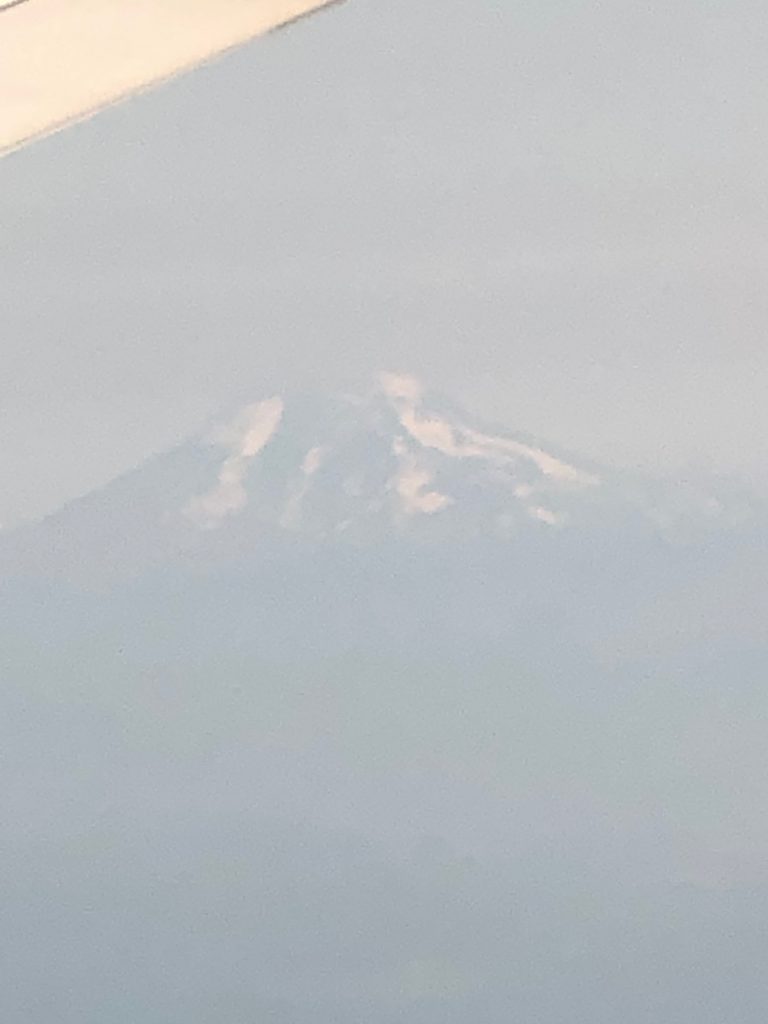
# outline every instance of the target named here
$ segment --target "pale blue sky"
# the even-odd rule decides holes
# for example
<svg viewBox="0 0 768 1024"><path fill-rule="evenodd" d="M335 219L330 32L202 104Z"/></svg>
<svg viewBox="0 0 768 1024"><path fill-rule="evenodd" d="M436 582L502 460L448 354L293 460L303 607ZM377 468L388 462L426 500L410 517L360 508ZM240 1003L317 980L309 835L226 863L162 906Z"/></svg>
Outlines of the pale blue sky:
<svg viewBox="0 0 768 1024"><path fill-rule="evenodd" d="M768 14L760 3L521 3L353 0L347 6L247 48L229 59L4 161L1 166L3 366L0 394L0 522L41 513L173 443L252 385L254 393L311 381L322 386L358 384L382 366L408 370L510 425L606 459L675 471L692 464L734 472L763 486L768 452L765 200Z"/></svg>

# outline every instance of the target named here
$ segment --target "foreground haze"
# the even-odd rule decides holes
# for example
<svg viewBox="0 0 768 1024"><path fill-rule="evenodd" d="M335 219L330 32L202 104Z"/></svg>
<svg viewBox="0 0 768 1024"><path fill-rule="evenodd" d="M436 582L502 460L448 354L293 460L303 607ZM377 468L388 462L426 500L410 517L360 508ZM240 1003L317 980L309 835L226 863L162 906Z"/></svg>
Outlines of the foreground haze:
<svg viewBox="0 0 768 1024"><path fill-rule="evenodd" d="M697 486L626 476L496 425L478 422L406 376L384 374L366 394L259 394L196 438L42 521L3 536L0 598L4 830L3 1019L14 1024L208 1024L213 1020L294 1024L456 1024L537 1020L545 1024L762 1024L767 1003L764 957L768 903L766 796L766 530L761 507L711 480Z"/></svg>

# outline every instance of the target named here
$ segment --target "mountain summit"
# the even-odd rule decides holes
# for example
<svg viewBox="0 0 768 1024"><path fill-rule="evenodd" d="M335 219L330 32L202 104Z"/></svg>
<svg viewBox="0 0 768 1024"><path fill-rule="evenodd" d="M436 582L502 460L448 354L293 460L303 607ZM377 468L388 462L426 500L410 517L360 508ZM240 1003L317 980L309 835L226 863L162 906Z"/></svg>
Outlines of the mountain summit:
<svg viewBox="0 0 768 1024"><path fill-rule="evenodd" d="M232 421L215 429L206 442L213 472L208 486L192 496L181 511L186 520L203 530L220 530L238 516L253 516L265 525L322 536L367 534L373 523L403 531L426 519L444 519L488 532L505 531L522 518L554 526L566 520L563 501L600 487L600 478L510 434L492 432L472 424L466 416L427 396L419 382L412 377L383 373L372 393L365 397L335 396L320 399L304 396L293 401L275 396L243 408Z"/></svg>
<svg viewBox="0 0 768 1024"><path fill-rule="evenodd" d="M94 562L122 572L179 560L204 564L300 542L375 544L404 540L433 543L475 540L500 543L531 534L635 524L667 533L681 522L721 526L734 516L723 502L699 491L630 478L566 457L515 432L481 423L445 399L430 393L412 376L382 372L367 394L270 394L244 406L197 437L157 457L98 491L74 502L41 523L13 532L4 540L4 564L67 566L67 572Z"/></svg>

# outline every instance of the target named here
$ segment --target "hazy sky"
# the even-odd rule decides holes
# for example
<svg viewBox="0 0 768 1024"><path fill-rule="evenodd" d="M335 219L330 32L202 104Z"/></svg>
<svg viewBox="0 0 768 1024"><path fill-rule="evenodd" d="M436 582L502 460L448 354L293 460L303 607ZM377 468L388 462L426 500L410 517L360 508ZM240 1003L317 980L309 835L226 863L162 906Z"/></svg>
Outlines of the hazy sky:
<svg viewBox="0 0 768 1024"><path fill-rule="evenodd" d="M381 543L305 545L300 532L277 544L262 515L231 516L221 531L194 531L225 511L241 512L247 458L281 415L279 401L249 412L229 441L157 462L100 502L0 544L0 890L2 897L0 1020L14 1024L395 1024L724 1024L763 1024L768 1000L765 960L768 879L765 517L696 516L695 530L667 528L651 497L606 498L604 528L510 530L504 545L401 530L399 517ZM415 374L487 417L588 456L659 472L726 471L768 494L767 320L768 10L756 2L579 0L354 0L0 163L1 274L0 523L43 513L182 439L228 406L299 387L362 388L380 368ZM319 455L302 413L262 461L264 493L292 494L294 453ZM365 432L298 494L324 498L372 450ZM396 382L400 424L435 437ZM459 480L471 517L485 478L471 470ZM348 494L380 521L363 485Z"/></svg>
<svg viewBox="0 0 768 1024"><path fill-rule="evenodd" d="M353 386L383 366L409 370L494 418L601 458L675 470L687 464L731 470L765 487L768 444L766 313L768 108L768 12L762 3L679 0L675 4L476 0L351 0L348 4L0 163L3 371L0 386L0 522L41 513L182 438L220 407L243 396L301 384Z"/></svg>

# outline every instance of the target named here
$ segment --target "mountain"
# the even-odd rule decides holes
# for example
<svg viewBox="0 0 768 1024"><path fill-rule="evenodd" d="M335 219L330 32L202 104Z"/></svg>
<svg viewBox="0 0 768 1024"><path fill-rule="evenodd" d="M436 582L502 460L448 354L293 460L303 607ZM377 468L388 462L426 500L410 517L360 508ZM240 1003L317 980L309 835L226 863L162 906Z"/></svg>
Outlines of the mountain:
<svg viewBox="0 0 768 1024"><path fill-rule="evenodd" d="M7 573L35 569L78 578L135 575L159 565L216 565L304 543L367 545L410 543L432 545L480 542L505 546L550 533L631 530L679 541L744 526L755 514L748 501L713 488L651 480L598 467L586 460L566 456L510 430L480 423L450 402L429 393L412 377L383 372L368 395L312 394L266 396L248 404L200 435L42 521L11 533L0 543L0 566Z"/></svg>
<svg viewBox="0 0 768 1024"><path fill-rule="evenodd" d="M0 591L0 746L3 756L1 876L4 880L2 1019L27 1024L121 1021L204 1024L214 1020L333 1024L506 1024L510 1021L749 1024L764 1020L768 839L765 827L767 693L768 537L762 512L718 482L693 487L611 471L470 417L409 379L385 374L367 396L268 395L99 491L2 539Z"/></svg>
<svg viewBox="0 0 768 1024"><path fill-rule="evenodd" d="M717 480L698 484L659 480L605 468L498 426L482 423L408 376L382 373L367 394L289 394L260 397L210 425L204 432L46 518L0 537L0 612L10 633L44 644L46 636L97 630L119 647L136 639L169 659L228 646L233 629L248 658L284 658L286 651L318 657L355 649L366 655L432 650L438 659L465 647L509 651L538 670L554 656L594 668L594 659L632 665L662 650L693 673L703 657L721 658L736 648L761 651L768 558L764 515L758 505Z"/></svg>

